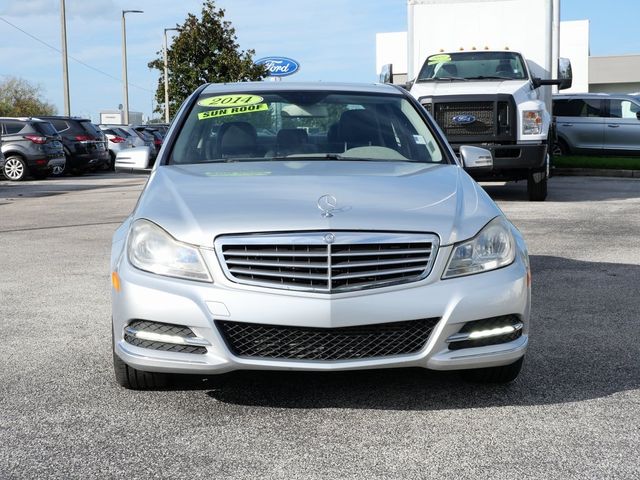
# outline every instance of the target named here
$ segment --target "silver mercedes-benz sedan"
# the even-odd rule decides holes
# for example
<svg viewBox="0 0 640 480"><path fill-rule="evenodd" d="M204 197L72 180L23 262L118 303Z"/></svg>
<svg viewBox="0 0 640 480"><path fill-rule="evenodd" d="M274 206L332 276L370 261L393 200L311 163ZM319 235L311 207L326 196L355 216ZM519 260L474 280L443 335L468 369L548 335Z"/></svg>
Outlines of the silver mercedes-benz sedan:
<svg viewBox="0 0 640 480"><path fill-rule="evenodd" d="M474 381L508 382L518 377L527 345L530 308L530 272L526 246L520 233L463 168L491 168L491 153L477 147L461 147L459 161L430 116L405 90L388 85L314 84L262 82L202 86L181 106L135 209L114 234L111 261L114 365L117 381L126 388L153 388L165 385L171 374L217 374L241 369L329 371L401 367L464 371Z"/></svg>

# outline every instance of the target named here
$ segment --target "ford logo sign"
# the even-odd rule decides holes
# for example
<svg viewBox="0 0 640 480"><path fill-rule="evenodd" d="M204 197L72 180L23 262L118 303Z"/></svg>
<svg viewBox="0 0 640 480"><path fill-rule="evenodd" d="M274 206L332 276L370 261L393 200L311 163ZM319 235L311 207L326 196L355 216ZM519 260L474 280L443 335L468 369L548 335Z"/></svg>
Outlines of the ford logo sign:
<svg viewBox="0 0 640 480"><path fill-rule="evenodd" d="M477 119L475 116L468 114L461 114L463 115L459 115L452 117L452 122L458 125L467 125L475 123Z"/></svg>
<svg viewBox="0 0 640 480"><path fill-rule="evenodd" d="M255 61L255 64L260 65L264 65L266 68L269 76L280 77L288 76L294 74L299 70L300 66L298 62L292 59L285 57L266 57Z"/></svg>

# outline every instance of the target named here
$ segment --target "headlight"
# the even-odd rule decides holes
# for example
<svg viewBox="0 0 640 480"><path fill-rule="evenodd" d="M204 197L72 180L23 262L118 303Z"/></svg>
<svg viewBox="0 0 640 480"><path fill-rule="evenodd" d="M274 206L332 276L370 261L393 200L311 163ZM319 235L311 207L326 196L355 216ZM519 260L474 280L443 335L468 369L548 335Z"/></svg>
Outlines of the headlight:
<svg viewBox="0 0 640 480"><path fill-rule="evenodd" d="M523 135L538 135L542 133L542 122L543 124L542 115L543 111L537 110L533 110L529 111L523 111L523 120L522 131Z"/></svg>
<svg viewBox="0 0 640 480"><path fill-rule="evenodd" d="M212 282L211 277L197 248L177 241L161 228L150 221L141 219L134 222L128 237L127 250L128 258L131 264L138 269L161 275L194 280Z"/></svg>
<svg viewBox="0 0 640 480"><path fill-rule="evenodd" d="M511 264L515 258L515 242L508 223L504 217L497 217L490 222L473 238L455 245L442 279L451 278L494 270Z"/></svg>

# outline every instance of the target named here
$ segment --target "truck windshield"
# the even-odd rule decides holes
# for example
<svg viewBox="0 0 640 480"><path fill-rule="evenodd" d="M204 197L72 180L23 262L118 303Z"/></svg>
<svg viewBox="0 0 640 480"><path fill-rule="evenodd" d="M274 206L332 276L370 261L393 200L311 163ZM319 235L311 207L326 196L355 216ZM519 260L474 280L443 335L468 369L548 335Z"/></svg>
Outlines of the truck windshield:
<svg viewBox="0 0 640 480"><path fill-rule="evenodd" d="M340 160L369 161L410 161L436 163L448 161L431 130L411 102L398 94L381 94L323 91L257 91L213 93L205 91L194 105L178 135L169 163L182 164L237 161Z"/></svg>
<svg viewBox="0 0 640 480"><path fill-rule="evenodd" d="M443 53L430 56L426 60L417 79L417 82L457 80L489 80L493 79L516 80L522 80L527 78L526 72L522 58L519 54L512 52L474 51L470 52Z"/></svg>

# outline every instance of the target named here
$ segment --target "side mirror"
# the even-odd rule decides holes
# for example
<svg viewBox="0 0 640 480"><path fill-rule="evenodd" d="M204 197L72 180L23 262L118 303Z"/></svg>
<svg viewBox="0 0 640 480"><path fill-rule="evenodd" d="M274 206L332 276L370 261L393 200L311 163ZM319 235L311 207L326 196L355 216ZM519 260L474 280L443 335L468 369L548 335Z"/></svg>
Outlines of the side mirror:
<svg viewBox="0 0 640 480"><path fill-rule="evenodd" d="M486 169L490 170L493 166L493 160L492 153L488 150L478 147L462 145L459 150L463 165L465 169Z"/></svg>
<svg viewBox="0 0 640 480"><path fill-rule="evenodd" d="M536 77L531 78L535 90L541 86L546 86L557 85L559 90L563 90L571 88L573 76L572 75L572 68L570 60L566 58L560 58L558 61L558 79L543 79Z"/></svg>
<svg viewBox="0 0 640 480"><path fill-rule="evenodd" d="M563 90L571 88L572 84L573 75L572 74L572 68L571 61L567 58L558 58L558 75L560 82L558 86L558 90Z"/></svg>
<svg viewBox="0 0 640 480"><path fill-rule="evenodd" d="M640 111L636 112L636 117L639 121L640 119Z"/></svg>
<svg viewBox="0 0 640 480"><path fill-rule="evenodd" d="M146 146L144 147L131 148L122 151L117 154L114 166L115 171L121 173L126 173L145 172L149 171L150 155L150 148Z"/></svg>
<svg viewBox="0 0 640 480"><path fill-rule="evenodd" d="M392 84L393 82L393 65L391 64L386 64L382 66L381 72L379 76L379 82L385 84Z"/></svg>

